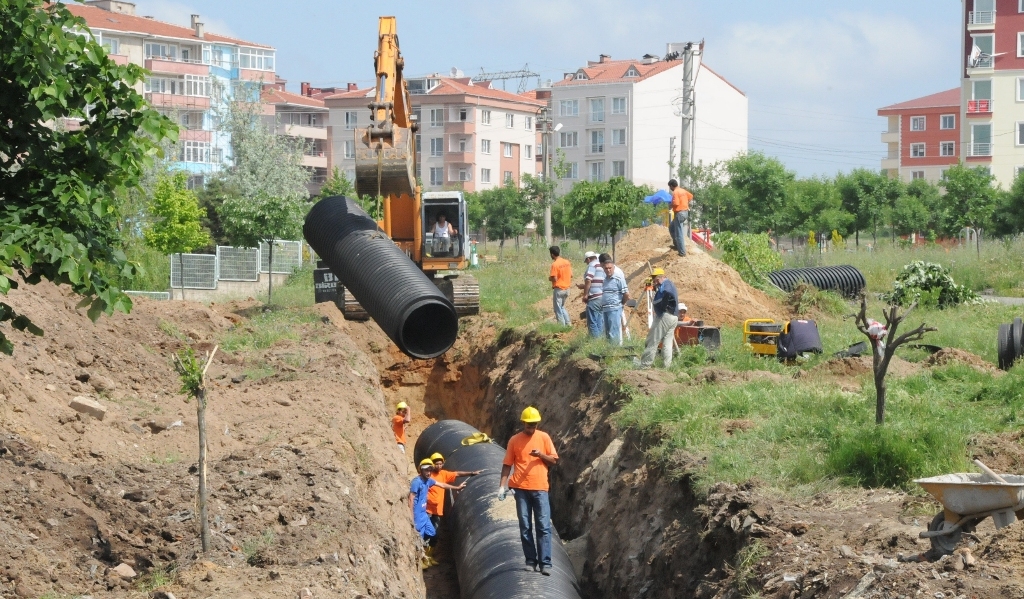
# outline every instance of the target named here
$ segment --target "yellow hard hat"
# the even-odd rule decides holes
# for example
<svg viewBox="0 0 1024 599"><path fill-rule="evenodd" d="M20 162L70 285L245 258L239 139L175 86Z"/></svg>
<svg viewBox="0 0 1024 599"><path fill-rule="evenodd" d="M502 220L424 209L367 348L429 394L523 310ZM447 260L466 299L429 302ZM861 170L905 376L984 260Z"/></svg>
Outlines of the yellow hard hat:
<svg viewBox="0 0 1024 599"><path fill-rule="evenodd" d="M660 268L654 268L651 273L651 276L665 276L665 272L662 268L658 267Z"/></svg>
<svg viewBox="0 0 1024 599"><path fill-rule="evenodd" d="M433 462L434 461L444 461L444 458L442 454L438 453L435 453L430 456L430 460Z"/></svg>
<svg viewBox="0 0 1024 599"><path fill-rule="evenodd" d="M419 468L422 469L426 467L433 468L433 463L430 458L425 458L419 462Z"/></svg>
<svg viewBox="0 0 1024 599"><path fill-rule="evenodd" d="M408 406L406 402L399 402L396 406L396 410L400 410L408 408Z"/></svg>
<svg viewBox="0 0 1024 599"><path fill-rule="evenodd" d="M534 407L531 406L524 409L522 413L521 418L522 422L527 423L539 423L541 420L541 415L539 411Z"/></svg>

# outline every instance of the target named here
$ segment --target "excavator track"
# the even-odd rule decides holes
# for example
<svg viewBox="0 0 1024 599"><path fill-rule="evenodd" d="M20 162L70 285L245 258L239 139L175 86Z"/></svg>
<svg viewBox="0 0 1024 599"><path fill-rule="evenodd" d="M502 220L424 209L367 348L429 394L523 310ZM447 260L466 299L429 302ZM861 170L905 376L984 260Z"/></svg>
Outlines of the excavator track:
<svg viewBox="0 0 1024 599"><path fill-rule="evenodd" d="M461 274L460 275L441 279L433 279L433 281L454 304L459 317L479 314L480 295L479 284L475 277L469 275ZM337 303L346 320L363 321L370 319L369 315L347 288L339 285L339 298Z"/></svg>

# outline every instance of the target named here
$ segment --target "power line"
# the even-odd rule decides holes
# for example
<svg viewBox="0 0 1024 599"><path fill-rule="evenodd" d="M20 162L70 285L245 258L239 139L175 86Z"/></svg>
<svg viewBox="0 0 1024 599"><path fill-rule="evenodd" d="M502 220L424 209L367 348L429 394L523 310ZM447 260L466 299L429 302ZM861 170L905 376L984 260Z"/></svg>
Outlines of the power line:
<svg viewBox="0 0 1024 599"><path fill-rule="evenodd" d="M481 67L481 72L472 78L474 82L481 81L493 81L498 80L502 81L502 87L503 91L507 91L505 88L505 81L513 79L518 79L518 89L517 93L522 93L526 91L530 77L539 77L538 73L531 71L528 64L525 64L523 68L518 70L506 70L487 72Z"/></svg>

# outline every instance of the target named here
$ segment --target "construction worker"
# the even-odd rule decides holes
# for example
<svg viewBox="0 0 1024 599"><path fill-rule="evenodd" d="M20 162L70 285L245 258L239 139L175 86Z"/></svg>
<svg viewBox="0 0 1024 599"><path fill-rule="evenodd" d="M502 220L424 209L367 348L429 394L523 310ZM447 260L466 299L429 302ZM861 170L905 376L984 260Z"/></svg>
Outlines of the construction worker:
<svg viewBox="0 0 1024 599"><path fill-rule="evenodd" d="M568 298L572 275L571 263L560 255L560 246L550 246L549 251L552 261L549 278L552 284L553 305L556 321L565 326L570 326L570 317L565 305Z"/></svg>
<svg viewBox="0 0 1024 599"><path fill-rule="evenodd" d="M629 289L623 273L614 263L611 256L604 252L598 259L605 276L602 285L601 305L604 333L605 338L617 345L622 345L622 319L623 307L629 299Z"/></svg>
<svg viewBox="0 0 1024 599"><path fill-rule="evenodd" d="M433 466L431 478L437 482L449 484L454 483L457 478L475 476L483 471L449 471L443 469L445 461L443 455L439 453L435 453L430 456ZM445 492L444 488L436 485L428 491L426 510L435 529L439 529L440 518L444 514Z"/></svg>
<svg viewBox="0 0 1024 599"><path fill-rule="evenodd" d="M405 454L406 438L406 427L411 421L410 413L408 405L404 402L399 402L396 406L396 412L392 419L392 426L396 441L399 448Z"/></svg>
<svg viewBox="0 0 1024 599"><path fill-rule="evenodd" d="M670 226L670 233L680 256L686 256L686 240L690 236L688 219L689 205L693 197L692 193L679 186L676 179L672 179L667 183L672 194L671 209L674 216Z"/></svg>
<svg viewBox="0 0 1024 599"><path fill-rule="evenodd" d="M597 252L587 251L584 255L584 261L587 266L584 276L584 282L576 286L583 291L583 300L586 306L585 311L588 331L591 337L598 338L603 334L603 320L601 314L601 286L604 274L600 267ZM601 275L599 279L596 278L599 273Z"/></svg>
<svg viewBox="0 0 1024 599"><path fill-rule="evenodd" d="M638 362L639 368L648 368L652 366L659 344L661 345L665 369L671 365L675 330L678 323L678 293L673 283L667 279L665 272L662 268L654 268L651 273L653 286L655 294L652 302L654 315L653 322L647 336L644 352Z"/></svg>
<svg viewBox="0 0 1024 599"><path fill-rule="evenodd" d="M436 544L436 529L428 515L426 509L428 494L432 487L438 486L443 489L458 490L464 489L464 484L455 486L433 480L431 476L433 469L433 463L428 457L419 462L419 475L412 480L408 497L409 506L412 514L412 520L415 530L420 534L424 547L424 554L422 558L422 567L425 569L438 563L432 557L433 548Z"/></svg>
<svg viewBox="0 0 1024 599"><path fill-rule="evenodd" d="M541 420L540 411L531 406L524 409L521 415L524 429L509 440L500 476L498 499L504 500L509 489L513 490L521 536L521 540L527 567L550 576L551 560L551 534L548 468L557 464L559 458L550 436L537 428ZM534 524L536 528L536 539L534 533Z"/></svg>

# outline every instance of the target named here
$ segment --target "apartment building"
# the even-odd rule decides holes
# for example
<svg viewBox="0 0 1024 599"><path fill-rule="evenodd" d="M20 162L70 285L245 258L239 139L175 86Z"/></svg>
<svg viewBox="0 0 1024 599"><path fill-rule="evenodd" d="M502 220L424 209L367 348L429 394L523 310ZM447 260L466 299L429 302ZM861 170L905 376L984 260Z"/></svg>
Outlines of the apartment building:
<svg viewBox="0 0 1024 599"><path fill-rule="evenodd" d="M887 146L887 153L880 164L882 172L893 178L899 178L906 182L922 178L935 184L941 179L944 171L962 159L959 150L961 116L960 112L961 88L956 88L942 92L877 109L878 115L887 118L887 128L881 134L882 140Z"/></svg>
<svg viewBox="0 0 1024 599"><path fill-rule="evenodd" d="M121 0L88 0L85 4L67 3L67 8L74 14L84 19L96 40L104 46L115 62L137 64L151 72L139 90L153 107L178 122L181 128L178 161L175 167L192 173L190 184L202 186L205 177L221 168L230 155L230 139L216 131L215 115L236 97L257 98L263 82L275 82L275 51L273 47L206 32L199 15L192 15L190 28L137 15L135 3Z"/></svg>
<svg viewBox="0 0 1024 599"><path fill-rule="evenodd" d="M565 153L568 169L559 185L564 193L579 179L600 181L619 175L635 182L664 188L670 175L669 161L680 162L682 120L679 112L684 66L682 59L664 60L648 55L641 59L615 60L603 54L598 60L565 75L551 86L550 102L554 127L559 128L552 141L552 146ZM711 162L727 159L747 151L748 102L745 94L705 64L700 64L695 79L695 120L693 126L693 161ZM675 44L668 44L669 56Z"/></svg>
<svg viewBox="0 0 1024 599"><path fill-rule="evenodd" d="M274 108L274 112L264 116L267 125L275 129L276 133L294 138L301 142L304 149L302 163L311 173L309 189L311 195L317 195L329 174L328 166L330 162L331 144L329 129L329 111L322 99L286 91L286 80L278 78L274 84L264 85L261 101ZM307 83L302 83L302 91L308 91L309 87Z"/></svg>
<svg viewBox="0 0 1024 599"><path fill-rule="evenodd" d="M414 115L421 128L416 136L417 174L425 190L458 189L476 191L500 186L508 179L519 185L523 173L536 174L537 133L536 120L546 102L492 88L489 82L475 82L465 77L446 77L435 74L408 80ZM354 178L355 128L368 126L370 113L367 105L374 93L373 89L356 89L351 85L349 90L324 97L324 101L330 112L332 148L331 167L338 166L350 179Z"/></svg>

